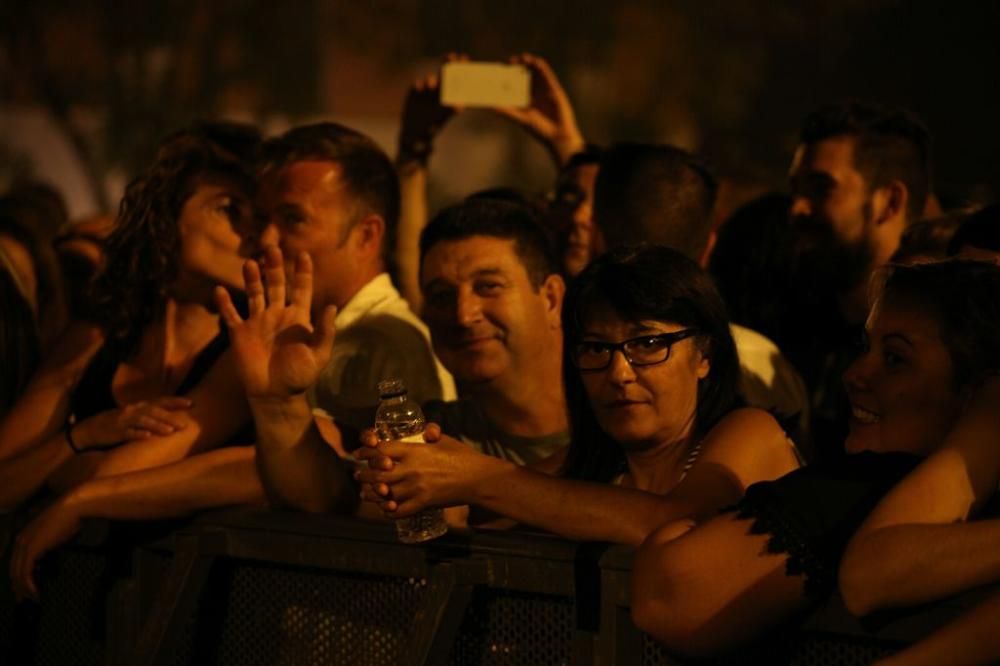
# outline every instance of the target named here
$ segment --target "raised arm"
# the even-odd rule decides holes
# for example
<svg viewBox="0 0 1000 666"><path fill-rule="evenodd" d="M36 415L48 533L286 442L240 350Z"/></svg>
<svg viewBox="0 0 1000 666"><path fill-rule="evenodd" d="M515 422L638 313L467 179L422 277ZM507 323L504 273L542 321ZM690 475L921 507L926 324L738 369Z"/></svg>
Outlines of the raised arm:
<svg viewBox="0 0 1000 666"><path fill-rule="evenodd" d="M953 666L975 666L998 663L1000 659L1000 634L996 630L1000 623L1000 595L995 595L986 601L924 639L894 655L876 662L877 666L937 666L944 663Z"/></svg>
<svg viewBox="0 0 1000 666"><path fill-rule="evenodd" d="M840 589L846 605L854 614L863 615L880 608L912 605L939 599L975 586L1000 580L1000 521L966 522L972 513L994 495L1000 482L1000 378L991 377L979 388L947 437L941 449L930 456L887 495L867 519L849 544L840 568Z"/></svg>
<svg viewBox="0 0 1000 666"><path fill-rule="evenodd" d="M455 113L457 109L441 105L439 100L440 90L438 76L431 75L415 82L409 90L403 105L396 163L400 186L400 215L395 252L400 291L415 312L419 312L423 304L419 283L419 237L429 218L427 193L428 181L428 162L436 136ZM452 55L446 59L450 61L466 58Z"/></svg>
<svg viewBox="0 0 1000 666"><path fill-rule="evenodd" d="M265 496L256 470L254 447L231 447L208 452L171 464L126 474L92 479L77 487L50 506L22 531L17 537L11 563L11 576L18 596L37 598L38 592L33 577L36 562L45 553L67 541L76 533L83 518L100 518L120 520L149 520L182 516L198 510L235 505L264 504Z"/></svg>
<svg viewBox="0 0 1000 666"><path fill-rule="evenodd" d="M680 485L667 495L608 485L559 478L478 453L458 441L443 436L431 446L389 442L374 447L370 435L360 456L374 461L375 471L359 470L358 478L377 487L368 489L366 497L382 500L386 512L397 517L410 515L428 506L477 505L525 524L536 526L572 539L615 542L637 545L659 526L678 520L701 521L738 500L746 486L753 482L775 478L795 468L795 460L780 428L769 415L758 410L741 410L724 419L704 440L702 457ZM433 439L438 431L430 430Z"/></svg>
<svg viewBox="0 0 1000 666"><path fill-rule="evenodd" d="M257 438L257 465L266 491L273 502L313 512L338 511L351 512L357 504L357 493L347 466L323 439L314 424L312 412L305 395L330 357L334 336L335 307L328 306L315 330L310 322L310 307L312 299L312 262L305 252L296 259L290 302L286 306L284 261L277 247L271 246L265 250L266 294L258 263L248 261L243 271L251 316L243 321L223 288L216 291L220 311L229 329L238 371L255 423Z"/></svg>
<svg viewBox="0 0 1000 666"><path fill-rule="evenodd" d="M549 151L558 168L565 166L570 157L584 148L585 143L568 96L555 73L545 59L535 55L526 53L511 57L511 63L527 66L531 76L531 102L527 108L496 108L497 112L517 122L537 138Z"/></svg>

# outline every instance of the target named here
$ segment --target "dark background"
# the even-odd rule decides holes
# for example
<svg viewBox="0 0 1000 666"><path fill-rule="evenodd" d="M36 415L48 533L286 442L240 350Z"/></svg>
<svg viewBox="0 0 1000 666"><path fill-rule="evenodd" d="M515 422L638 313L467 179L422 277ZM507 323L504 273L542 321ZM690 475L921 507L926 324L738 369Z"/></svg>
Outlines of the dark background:
<svg viewBox="0 0 1000 666"><path fill-rule="evenodd" d="M52 139L72 147L96 211L112 209L123 182L149 159L155 142L166 132L198 118L225 117L257 122L271 132L308 119L331 118L359 126L391 151L405 88L416 75L432 71L443 53L463 50L476 59L503 59L515 52L532 51L548 58L570 92L587 138L602 143L620 139L670 141L701 152L734 187L750 191L782 187L802 115L823 102L852 96L905 106L922 115L934 135L937 190L945 206L994 200L1000 189L1000 92L998 86L1000 2L760 1L478 2L458 0L339 2L332 0L196 2L192 0L102 1L2 0L0 12L0 187L30 175L58 182L59 175L37 168L35 152ZM454 188L438 187L437 201L456 195L457 189L505 183L544 189L552 172L530 141L501 121L472 114L458 123L432 174L439 183L455 177L471 159L496 165ZM44 117L47 127L29 140L20 128L26 114Z"/></svg>

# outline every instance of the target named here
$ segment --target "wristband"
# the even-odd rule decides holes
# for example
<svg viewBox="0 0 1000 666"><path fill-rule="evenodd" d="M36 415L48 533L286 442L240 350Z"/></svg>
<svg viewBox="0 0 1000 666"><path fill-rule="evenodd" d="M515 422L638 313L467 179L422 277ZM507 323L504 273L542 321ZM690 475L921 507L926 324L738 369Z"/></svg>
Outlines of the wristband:
<svg viewBox="0 0 1000 666"><path fill-rule="evenodd" d="M75 454L79 454L84 451L78 447L73 439L72 434L72 430L75 425L75 422L67 424L64 430L64 434L66 441L68 445Z"/></svg>
<svg viewBox="0 0 1000 666"><path fill-rule="evenodd" d="M426 139L416 139L400 143L397 159L397 165L401 165L411 162L415 162L425 167L433 148L432 140L429 135Z"/></svg>

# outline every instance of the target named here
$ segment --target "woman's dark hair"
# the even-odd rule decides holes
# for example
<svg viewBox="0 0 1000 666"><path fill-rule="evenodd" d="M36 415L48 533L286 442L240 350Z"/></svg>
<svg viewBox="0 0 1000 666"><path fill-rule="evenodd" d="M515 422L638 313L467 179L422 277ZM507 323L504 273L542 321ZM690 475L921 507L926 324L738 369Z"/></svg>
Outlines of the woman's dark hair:
<svg viewBox="0 0 1000 666"><path fill-rule="evenodd" d="M1000 371L1000 268L992 263L958 260L907 266L891 265L879 270L873 285L873 303L882 302L917 308L932 317L939 325L941 338L950 355L953 366L956 388L962 388L981 380L987 375Z"/></svg>
<svg viewBox="0 0 1000 666"><path fill-rule="evenodd" d="M39 336L33 312L17 286L14 278L8 270L0 268L0 361L3 369L0 373L0 418L4 417L20 395L35 370L39 356Z"/></svg>
<svg viewBox="0 0 1000 666"><path fill-rule="evenodd" d="M677 251L661 246L641 245L621 247L603 255L591 263L568 289L563 310L564 344L564 380L569 411L572 440L562 472L567 477L606 482L625 469L625 457L621 446L600 428L571 355L574 347L581 339L584 325L601 312L610 311L626 321L659 320L697 329L699 333L695 339L710 361L710 373L699 382L697 404L692 434L697 440L702 437L738 402L739 363L724 304L710 276L693 261Z"/></svg>
<svg viewBox="0 0 1000 666"><path fill-rule="evenodd" d="M106 241L106 265L95 281L94 290L95 308L109 335L121 343L126 354L133 349L144 327L160 315L166 303L169 287L177 276L180 245L178 222L184 204L200 185L212 182L230 183L251 191L254 181L251 171L261 138L255 128L227 123L206 123L172 134L161 143L153 164L128 185L121 203L114 230Z"/></svg>

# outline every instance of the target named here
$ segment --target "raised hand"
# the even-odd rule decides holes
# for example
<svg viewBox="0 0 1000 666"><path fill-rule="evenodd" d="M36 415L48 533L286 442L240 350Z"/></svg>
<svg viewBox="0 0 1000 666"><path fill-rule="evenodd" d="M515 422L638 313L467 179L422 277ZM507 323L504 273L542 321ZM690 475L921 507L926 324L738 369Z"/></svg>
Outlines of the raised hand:
<svg viewBox="0 0 1000 666"><path fill-rule="evenodd" d="M461 109L456 107L444 106L440 103L440 84L438 75L434 74L417 80L410 88L405 99L402 114L399 141L399 162L417 161L425 162L431 151L433 139L441 130L447 121ZM466 55L450 54L444 59L448 62L468 60Z"/></svg>
<svg viewBox="0 0 1000 666"><path fill-rule="evenodd" d="M525 53L511 57L510 63L525 65L531 73L531 102L527 108L497 107L495 111L521 124L546 145L560 166L564 166L571 156L584 148L585 143L568 96L551 67L543 58Z"/></svg>
<svg viewBox="0 0 1000 666"><path fill-rule="evenodd" d="M310 313L312 297L313 271L311 259L307 253L300 254L296 259L289 300L286 304L285 266L280 250L274 245L265 248L264 282L257 262L250 260L244 265L244 279L249 305L249 317L244 321L234 306L227 291L219 286L216 291L217 305L228 328L239 374L249 400L281 400L304 393L315 381L330 357L335 331L336 307L327 306L316 328L311 324Z"/></svg>
<svg viewBox="0 0 1000 666"><path fill-rule="evenodd" d="M190 399L183 397L166 397L153 400L139 402L98 413L72 426L71 436L75 445L82 450L108 448L130 440L150 438L156 436L167 436L185 428L187 424L186 411L192 404Z"/></svg>

